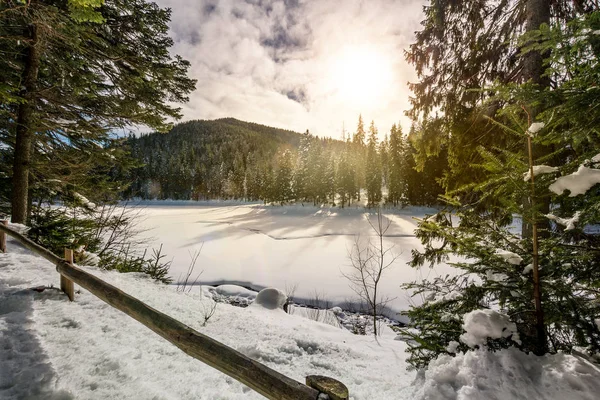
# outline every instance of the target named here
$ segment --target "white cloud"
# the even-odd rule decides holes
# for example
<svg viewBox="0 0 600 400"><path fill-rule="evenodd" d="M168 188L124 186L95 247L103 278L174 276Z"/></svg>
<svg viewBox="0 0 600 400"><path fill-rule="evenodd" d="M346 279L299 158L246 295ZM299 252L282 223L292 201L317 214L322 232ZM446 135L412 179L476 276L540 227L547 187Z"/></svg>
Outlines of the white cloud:
<svg viewBox="0 0 600 400"><path fill-rule="evenodd" d="M396 122L400 121L406 130L410 123L403 113L409 107L407 81L415 80L414 70L404 61L404 51L413 40L413 32L420 28L422 0L373 0L369 1L309 0L236 0L208 1L158 0L159 6L172 8L171 34L175 41L173 52L191 61L190 75L198 81L196 91L191 94L189 103L183 106L184 120L231 117L299 131L309 130L320 136L340 137L342 122L349 131L354 131L359 112L367 122L374 119L382 135ZM335 85L339 61L345 52L366 49L380 56L390 73L375 99L362 98Z"/></svg>

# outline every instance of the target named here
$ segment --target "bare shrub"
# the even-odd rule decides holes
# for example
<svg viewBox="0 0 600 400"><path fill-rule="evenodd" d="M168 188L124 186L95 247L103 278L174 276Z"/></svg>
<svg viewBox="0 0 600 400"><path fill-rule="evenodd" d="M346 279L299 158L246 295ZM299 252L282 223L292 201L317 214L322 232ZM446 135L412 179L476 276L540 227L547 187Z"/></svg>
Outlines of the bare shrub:
<svg viewBox="0 0 600 400"><path fill-rule="evenodd" d="M217 302L213 300L210 300L210 304L206 304L205 302L202 302L201 309L203 319L203 323L202 326L206 326L207 323L211 317L215 314L217 307Z"/></svg>
<svg viewBox="0 0 600 400"><path fill-rule="evenodd" d="M353 246L349 252L348 257L351 263L351 270L347 273L342 271L342 275L349 281L350 287L366 305L368 313L372 316L374 335L376 336L381 332L377 322L377 317L381 312L381 310L394 298L382 297L379 292L379 287L384 271L391 267L398 257L398 255L389 254L394 247L384 247L383 239L390 227L391 221L383 216L379 207L374 222L370 216L368 219L369 224L375 233L376 241L370 240L367 243L361 242L359 235L356 237Z"/></svg>
<svg viewBox="0 0 600 400"><path fill-rule="evenodd" d="M196 283L203 272L203 270L198 273L195 279L192 279L195 270L196 264L202 250L204 242L199 249L190 255L191 260L187 271L182 280L181 274L178 279L176 291L179 292L189 292Z"/></svg>
<svg viewBox="0 0 600 400"><path fill-rule="evenodd" d="M143 219L142 214L145 208L141 207L129 207L128 204L121 205L113 204L104 204L94 211L95 213L96 226L93 234L96 240L103 243L97 252L98 257L102 258L105 254L121 254L132 247L136 250L149 240L140 236L148 230L140 228L139 224Z"/></svg>
<svg viewBox="0 0 600 400"><path fill-rule="evenodd" d="M289 305L293 303L294 296L298 286L298 284L296 283L292 285L288 286L287 282L285 286L286 301L284 305L283 306L284 311L289 314Z"/></svg>
<svg viewBox="0 0 600 400"><path fill-rule="evenodd" d="M317 321L317 322L321 320L322 309L325 302L325 293L320 293L315 290L313 297L310 301L312 307L307 307L306 312L307 317L312 320Z"/></svg>

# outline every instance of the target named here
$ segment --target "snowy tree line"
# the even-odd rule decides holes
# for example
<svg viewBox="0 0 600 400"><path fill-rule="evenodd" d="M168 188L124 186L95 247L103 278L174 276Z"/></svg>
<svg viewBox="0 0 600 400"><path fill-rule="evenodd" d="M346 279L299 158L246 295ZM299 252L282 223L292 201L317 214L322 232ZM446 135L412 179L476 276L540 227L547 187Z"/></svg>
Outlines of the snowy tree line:
<svg viewBox="0 0 600 400"><path fill-rule="evenodd" d="M130 137L127 144L133 157L142 165L131 172L132 185L126 193L126 197L140 197L144 199L235 199L281 203L333 204L343 207L361 201L361 193L366 193L368 206L374 206L383 203L389 203L395 206L436 204L442 189L439 183L445 168L443 156L432 157L418 171L415 159L416 150L410 141L417 135L414 127L409 135L404 135L400 126L394 125L381 141L373 121L367 131L360 116L356 131L349 134L345 141L317 137L307 132L301 134L230 119L211 121L192 121L177 125L167 134L154 133L137 138Z"/></svg>

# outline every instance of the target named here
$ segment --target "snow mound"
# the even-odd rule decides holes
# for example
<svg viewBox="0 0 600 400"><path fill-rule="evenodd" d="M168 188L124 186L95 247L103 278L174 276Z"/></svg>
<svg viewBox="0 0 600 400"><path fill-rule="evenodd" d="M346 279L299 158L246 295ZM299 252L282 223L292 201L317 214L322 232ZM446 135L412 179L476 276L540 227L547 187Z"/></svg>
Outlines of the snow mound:
<svg viewBox="0 0 600 400"><path fill-rule="evenodd" d="M8 227L13 230L21 234L26 234L29 230L31 228L23 224L9 222Z"/></svg>
<svg viewBox="0 0 600 400"><path fill-rule="evenodd" d="M215 288L215 292L221 295L225 296L236 297L240 297L254 300L257 296L257 292L247 289L241 286L230 284L226 284L224 285L220 285Z"/></svg>
<svg viewBox="0 0 600 400"><path fill-rule="evenodd" d="M585 193L596 184L600 183L600 170L591 168L581 165L577 171L571 174L559 178L549 186L549 190L560 196L566 189L570 191L569 197L573 197Z"/></svg>
<svg viewBox="0 0 600 400"><path fill-rule="evenodd" d="M471 347L480 346L486 343L488 338L496 339L512 337L512 340L517 343L520 343L519 337L515 323L511 321L507 315L498 312L490 309L473 310L463 316L463 328L466 332L460 336L460 341Z"/></svg>
<svg viewBox="0 0 600 400"><path fill-rule="evenodd" d="M494 273L490 270L486 270L486 278L490 281L499 282L503 282L507 280L508 278L509 277L505 274L501 273Z"/></svg>
<svg viewBox="0 0 600 400"><path fill-rule="evenodd" d="M595 400L600 390L600 369L582 358L564 354L547 355L540 357L522 352L515 348L510 348L495 352L483 350L474 350L453 357L449 355L441 355L430 363L427 369L421 373L413 384L415 388L412 398L416 400L467 400L544 399Z"/></svg>
<svg viewBox="0 0 600 400"><path fill-rule="evenodd" d="M559 224L563 226L565 226L565 230L571 230L575 229L576 225L575 224L580 221L579 220L581 213L580 211L577 211L572 218L561 218L556 216L552 214L548 214L545 216L549 219L554 221Z"/></svg>
<svg viewBox="0 0 600 400"><path fill-rule="evenodd" d="M539 131L545 127L545 123L543 122L535 122L531 124L527 131L528 134L532 137L534 137Z"/></svg>
<svg viewBox="0 0 600 400"><path fill-rule="evenodd" d="M84 250L79 253L81 258L77 264L91 266L96 266L101 263L100 257L96 254L95 254Z"/></svg>
<svg viewBox="0 0 600 400"><path fill-rule="evenodd" d="M281 290L274 288L265 288L259 292L253 304L253 305L262 307L268 309L282 309L287 300L287 296Z"/></svg>
<svg viewBox="0 0 600 400"><path fill-rule="evenodd" d="M460 343L455 341L450 341L450 342L446 348L446 352L447 351L450 353L456 353L458 352L458 348L460 345Z"/></svg>
<svg viewBox="0 0 600 400"><path fill-rule="evenodd" d="M90 209L96 208L96 204L90 201L84 196L79 193L75 192L74 191L74 195L75 199L85 207L89 208Z"/></svg>
<svg viewBox="0 0 600 400"><path fill-rule="evenodd" d="M515 265L520 265L523 260L519 255L513 252L502 250L497 250L495 254L499 256L509 263Z"/></svg>
<svg viewBox="0 0 600 400"><path fill-rule="evenodd" d="M545 165L536 165L532 167L533 171L533 175L536 176L543 174L553 173L558 171L558 168ZM524 181L529 181L531 178L531 171L527 171L527 172L523 174L524 178Z"/></svg>

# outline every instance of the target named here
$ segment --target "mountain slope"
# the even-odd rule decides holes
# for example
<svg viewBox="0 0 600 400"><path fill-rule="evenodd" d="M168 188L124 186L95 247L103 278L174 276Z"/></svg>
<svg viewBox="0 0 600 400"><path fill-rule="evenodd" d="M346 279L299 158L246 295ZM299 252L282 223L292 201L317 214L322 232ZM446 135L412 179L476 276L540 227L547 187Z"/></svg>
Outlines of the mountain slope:
<svg viewBox="0 0 600 400"><path fill-rule="evenodd" d="M190 199L231 197L243 197L249 190L248 176L254 177L255 185L260 185L260 177L272 170L274 158L277 152L289 148L297 148L302 135L295 132L237 120L233 118L226 118L215 120L197 120L178 124L167 134L153 133L137 138L131 137L128 141L132 154L143 166L134 171L132 178L133 183L127 194L144 198L173 199Z"/></svg>

